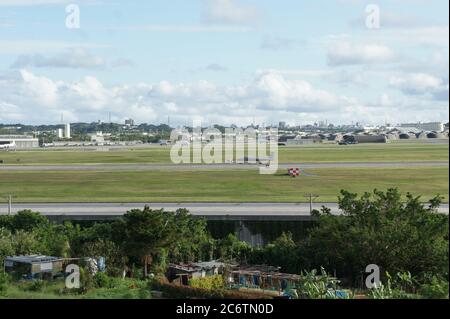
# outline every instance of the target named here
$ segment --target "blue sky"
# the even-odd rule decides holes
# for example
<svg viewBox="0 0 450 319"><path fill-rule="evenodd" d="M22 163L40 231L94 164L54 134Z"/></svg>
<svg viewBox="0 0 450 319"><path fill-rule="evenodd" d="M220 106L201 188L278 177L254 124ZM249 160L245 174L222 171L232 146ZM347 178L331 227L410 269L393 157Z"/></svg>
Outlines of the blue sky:
<svg viewBox="0 0 450 319"><path fill-rule="evenodd" d="M138 122L165 122L169 114L174 124L182 125L200 118L204 123L239 124L287 122L293 124L303 124L323 120L336 123L362 122L369 124L391 122L448 120L448 0L386 0L382 1L346 0L301 1L297 0L152 0L148 1L56 0L0 0L0 122L55 123L63 113L68 122L106 120L110 111L115 122L132 116ZM377 4L380 10L380 28L370 30L366 25L366 6L370 3ZM66 28L66 5L77 4L80 11L80 29Z"/></svg>

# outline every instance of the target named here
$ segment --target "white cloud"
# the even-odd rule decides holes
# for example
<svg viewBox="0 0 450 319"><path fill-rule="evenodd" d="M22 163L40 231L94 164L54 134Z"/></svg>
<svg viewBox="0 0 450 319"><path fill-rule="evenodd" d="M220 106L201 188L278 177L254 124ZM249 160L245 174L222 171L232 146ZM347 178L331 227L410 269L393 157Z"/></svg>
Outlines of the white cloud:
<svg viewBox="0 0 450 319"><path fill-rule="evenodd" d="M332 66L350 65L373 64L392 62L397 59L397 55L388 47L384 45L374 44L353 44L349 42L342 41L335 44L329 49L327 57L328 59L328 64Z"/></svg>
<svg viewBox="0 0 450 319"><path fill-rule="evenodd" d="M23 55L19 56L12 66L15 68L34 67L43 68L41 67L60 68L89 69L105 68L106 64L105 60L98 56L93 55L87 50L83 48L73 48L64 53L49 57L44 56L40 54L32 55Z"/></svg>
<svg viewBox="0 0 450 319"><path fill-rule="evenodd" d="M260 13L257 7L250 5L241 4L236 0L205 0L205 9L203 18L205 22L215 24L253 24L258 21L260 17Z"/></svg>
<svg viewBox="0 0 450 319"><path fill-rule="evenodd" d="M390 12L385 10L381 10L380 23L380 28L412 28L419 27L425 24L420 17L412 15L396 13L394 12ZM361 28L367 28L366 24L366 20L367 16L363 15L351 21L350 20L350 25L354 27Z"/></svg>
<svg viewBox="0 0 450 319"><path fill-rule="evenodd" d="M377 31L366 29L357 31L350 34L331 34L322 39L314 42L320 44L324 44L330 46L335 46L339 44L339 42L350 43L357 43L361 45L379 44L383 44L386 46L399 46L399 45L417 48L448 49L449 45L449 25L433 25L435 26L430 26L406 28L383 28L375 30Z"/></svg>
<svg viewBox="0 0 450 319"><path fill-rule="evenodd" d="M0 101L0 115L1 113L0 119L2 119L5 121L14 122L25 121L26 119L24 115L21 111L22 111L18 106L8 103Z"/></svg>
<svg viewBox="0 0 450 319"><path fill-rule="evenodd" d="M165 80L155 84L142 83L130 85L126 84L111 86L107 86L94 77L88 76L76 82L60 81L37 75L25 69L14 73L0 77L0 122L55 123L59 120L61 112L68 121L93 121L106 118L109 112L113 113L113 118L119 120L131 117L140 122L163 123L169 114L172 123L189 124L194 117L209 123L248 125L255 118L258 122L275 123L282 119L304 123L327 118L336 123L346 123L350 121L383 122L387 114L395 114L399 119L407 120L411 113L402 111L414 105L426 105L413 97L406 102L398 103L385 93L375 102L361 102L355 97L339 95L316 87L304 80L290 80L278 73L268 72L257 74L253 80L243 85L222 86L206 81L191 83L173 83ZM431 105L416 112L431 121L437 114L449 114L440 101L436 101ZM426 110L431 108L435 108L433 114Z"/></svg>
<svg viewBox="0 0 450 319"><path fill-rule="evenodd" d="M449 97L449 85L448 80L441 79L432 75L421 73L416 73L412 74L408 74L399 76L392 76L389 82L391 86L400 90L405 94L410 95L423 95L431 97L434 99L448 101Z"/></svg>
<svg viewBox="0 0 450 319"><path fill-rule="evenodd" d="M70 0L0 0L0 7L3 6L17 7L22 6L31 6L52 5L56 5L73 3L76 1ZM108 2L106 2L98 0L79 0L75 3L86 5L93 5L104 4Z"/></svg>
<svg viewBox="0 0 450 319"><path fill-rule="evenodd" d="M106 28L109 30L116 31L137 31L160 32L183 33L214 33L237 32L248 32L252 30L251 28L243 26L238 26L222 25L218 26L210 25L154 25L138 25L118 27Z"/></svg>
<svg viewBox="0 0 450 319"><path fill-rule="evenodd" d="M268 73L259 75L251 83L241 86L218 86L205 80L190 84L176 83L164 81L154 84L123 85L107 87L94 77L87 77L77 82L54 81L46 77L36 75L26 70L21 70L14 76L3 77L0 81L0 101L5 105L15 105L14 114L22 114L28 122L47 122L52 119L58 120L60 112L65 112L67 118L73 121L79 120L92 121L111 111L120 118L134 117L143 121L150 121L166 118L168 113L176 111L175 116L187 119L194 116L209 118L217 117L223 119L234 117L252 117L256 114L275 112L318 112L330 110L338 105L340 98L331 93L317 89L305 81L290 81L278 74ZM1 116L0 122L11 117Z"/></svg>
<svg viewBox="0 0 450 319"><path fill-rule="evenodd" d="M0 40L0 54L29 54L36 53L47 54L51 52L59 52L65 50L76 48L84 49L95 48L108 48L107 46L99 44L86 43L68 42L50 41L30 40Z"/></svg>
<svg viewBox="0 0 450 319"><path fill-rule="evenodd" d="M67 3L70 1L66 0L0 0L0 6L30 6L41 5L60 4Z"/></svg>

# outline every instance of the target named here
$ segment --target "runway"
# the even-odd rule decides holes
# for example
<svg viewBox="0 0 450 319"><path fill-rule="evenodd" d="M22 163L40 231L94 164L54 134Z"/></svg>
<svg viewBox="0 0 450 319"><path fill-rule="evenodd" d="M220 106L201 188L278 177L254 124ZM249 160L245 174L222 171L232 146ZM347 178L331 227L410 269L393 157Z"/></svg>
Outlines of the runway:
<svg viewBox="0 0 450 319"><path fill-rule="evenodd" d="M23 210L29 210L36 211L51 218L60 219L90 220L109 219L113 219L118 217L133 209L141 209L146 205L153 209L163 209L167 211L173 211L183 208L189 210L192 215L205 218L211 220L247 220L270 221L309 220L311 219L309 203L36 203L32 204L14 204L12 207L13 214ZM337 203L313 203L313 209L319 209L323 206L330 208L332 213L336 215L342 214ZM444 203L439 210L439 213L448 215L449 211L449 205ZM4 215L8 213L8 206L3 203L0 207L0 215Z"/></svg>
<svg viewBox="0 0 450 319"><path fill-rule="evenodd" d="M0 171L139 171L162 170L242 170L257 169L261 166L254 164L233 164L228 164L139 164L98 164L56 165L0 165ZM321 162L319 163L279 163L278 166L281 169L296 168L309 169L332 168L372 168L419 167L449 167L449 162Z"/></svg>

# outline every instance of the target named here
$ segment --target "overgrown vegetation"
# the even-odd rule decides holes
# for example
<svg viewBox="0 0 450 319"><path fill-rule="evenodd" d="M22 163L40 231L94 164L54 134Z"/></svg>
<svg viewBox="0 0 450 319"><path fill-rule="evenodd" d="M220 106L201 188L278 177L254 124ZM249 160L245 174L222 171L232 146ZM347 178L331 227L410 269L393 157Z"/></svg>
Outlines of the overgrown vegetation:
<svg viewBox="0 0 450 319"><path fill-rule="evenodd" d="M84 289L78 292L85 297L99 298L114 292L124 297L148 297L150 277L164 274L169 263L179 263L220 259L251 264L264 264L279 267L283 272L309 275L304 270L325 269L341 281L341 286L361 289L366 265L373 264L380 266L383 276L383 285L370 291L369 298L448 298L448 256L449 252L448 235L448 216L435 213L442 200L438 196L425 205L419 198L408 194L405 202L398 190L392 189L385 192L376 191L360 196L342 190L339 203L344 215L334 217L327 208L315 212L317 220L305 236L295 241L291 233L285 233L271 243L263 247L254 247L238 240L233 233L221 239L212 239L204 220L192 218L186 210L171 212L146 208L128 212L124 217L114 222L98 223L85 227L73 223L55 224L39 214L31 211L24 211L12 216L0 216L0 263L6 255L41 254L66 257L105 257L107 266L105 275L100 273L93 277L85 273L81 274ZM330 287L336 290L338 283L329 275L319 276L315 273L296 290L297 298L331 298ZM27 293L49 291L45 282L24 283L20 285L12 284L9 277L2 274L0 278L0 294L10 297L17 295L17 289ZM223 278L211 277L207 279L190 281L195 289L219 292L225 284ZM129 287L133 287L133 296L125 294ZM124 273L132 282L122 279ZM164 289L177 290L170 286Z"/></svg>

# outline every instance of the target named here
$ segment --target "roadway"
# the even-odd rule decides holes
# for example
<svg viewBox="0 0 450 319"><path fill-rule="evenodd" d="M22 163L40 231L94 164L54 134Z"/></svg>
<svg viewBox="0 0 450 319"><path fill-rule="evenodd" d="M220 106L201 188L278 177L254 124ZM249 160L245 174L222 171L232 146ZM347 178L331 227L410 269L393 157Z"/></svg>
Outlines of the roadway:
<svg viewBox="0 0 450 319"><path fill-rule="evenodd" d="M254 169L259 167L259 165L253 164L236 164L232 163L226 164L159 164L137 163L135 164L78 164L56 165L0 165L0 171L101 171L138 171L161 170L223 170ZM304 169L339 168L379 168L412 167L449 167L449 161L445 162L332 162L310 163L279 163L278 166L281 169L286 169L296 167Z"/></svg>
<svg viewBox="0 0 450 319"><path fill-rule="evenodd" d="M310 209L310 203L148 203L147 205L152 209L163 209L169 211L174 211L181 208L185 208L189 210L192 215L205 218L209 220L232 220L237 221L241 220L276 221L292 221L311 220ZM128 211L134 209L142 209L147 203L33 203L31 204L13 204L12 209L12 213L14 214L22 210L28 210L37 211L44 215L57 220L71 219L78 220L95 220L114 219L120 217ZM331 212L336 215L341 214L337 203L313 203L313 209L320 209L323 205L331 209ZM439 210L440 213L449 215L449 205L444 203ZM0 215L4 215L8 213L8 206L3 203L0 207Z"/></svg>

